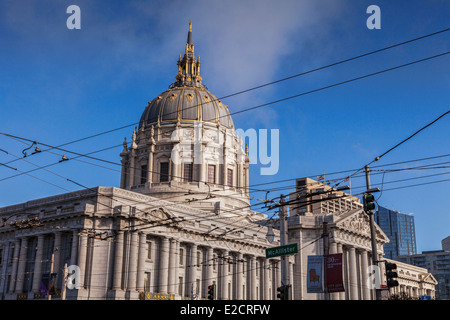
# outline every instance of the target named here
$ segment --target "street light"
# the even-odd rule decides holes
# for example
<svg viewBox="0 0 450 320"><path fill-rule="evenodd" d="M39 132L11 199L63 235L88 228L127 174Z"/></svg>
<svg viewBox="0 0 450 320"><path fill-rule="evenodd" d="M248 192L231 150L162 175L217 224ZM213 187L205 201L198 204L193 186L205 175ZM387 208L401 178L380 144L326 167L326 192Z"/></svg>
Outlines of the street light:
<svg viewBox="0 0 450 320"><path fill-rule="evenodd" d="M273 230L272 225L269 225L268 227L268 231L266 235L266 238L269 243L272 243L274 240L275 234Z"/></svg>

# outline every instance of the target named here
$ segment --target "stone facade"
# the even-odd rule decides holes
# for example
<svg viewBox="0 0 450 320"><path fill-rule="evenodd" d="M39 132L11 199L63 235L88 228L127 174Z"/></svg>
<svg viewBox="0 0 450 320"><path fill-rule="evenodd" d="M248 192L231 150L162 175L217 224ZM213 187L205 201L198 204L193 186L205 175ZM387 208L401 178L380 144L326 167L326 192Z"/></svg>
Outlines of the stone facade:
<svg viewBox="0 0 450 320"><path fill-rule="evenodd" d="M217 299L272 299L279 284L279 258L265 260L265 250L269 245L265 238L267 230L256 222L262 218L261 214L225 216L216 215L187 206L126 190L110 187L99 187L37 200L1 209L0 214L4 218L0 233L2 258L0 290L5 299L25 299L40 298L40 281L43 274L49 272L51 264L54 272L58 274L57 291L63 289L62 276L65 264L78 266L80 287L67 291L66 299L137 299L145 297L144 293L162 299L205 298L207 285L217 284ZM24 224L31 218L37 218L38 224ZM53 264L50 259L53 252Z"/></svg>

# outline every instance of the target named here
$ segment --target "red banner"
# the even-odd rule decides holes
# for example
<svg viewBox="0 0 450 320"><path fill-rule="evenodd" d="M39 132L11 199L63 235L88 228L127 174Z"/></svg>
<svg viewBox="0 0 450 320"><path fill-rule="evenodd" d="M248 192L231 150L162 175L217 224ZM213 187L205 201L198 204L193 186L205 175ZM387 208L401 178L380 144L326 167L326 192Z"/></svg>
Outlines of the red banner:
<svg viewBox="0 0 450 320"><path fill-rule="evenodd" d="M327 255L326 260L326 269L327 291L330 292L341 292L345 291L343 284L342 260L342 252L337 254L333 254Z"/></svg>

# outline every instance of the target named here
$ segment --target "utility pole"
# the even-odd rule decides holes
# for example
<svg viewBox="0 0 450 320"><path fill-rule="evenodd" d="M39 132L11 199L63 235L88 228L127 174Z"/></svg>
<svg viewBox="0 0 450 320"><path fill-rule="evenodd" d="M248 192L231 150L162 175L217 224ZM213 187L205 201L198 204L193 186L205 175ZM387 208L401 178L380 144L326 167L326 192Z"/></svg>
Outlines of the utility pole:
<svg viewBox="0 0 450 320"><path fill-rule="evenodd" d="M62 283L61 301L62 300L66 300L66 295L67 277L68 270L67 265L67 263L65 263L64 268Z"/></svg>
<svg viewBox="0 0 450 320"><path fill-rule="evenodd" d="M373 265L378 267L378 257L376 245L376 238L374 221L373 210L367 210L366 213L369 217L370 229L371 236L372 254L372 263ZM367 190L371 189L370 177L369 172L369 165L365 165L366 186ZM381 299L379 290L376 287L375 291L376 295L376 300L380 300Z"/></svg>
<svg viewBox="0 0 450 320"><path fill-rule="evenodd" d="M280 221L280 245L283 246L287 244L287 224L286 207L285 196L281 194L280 199L279 213ZM283 255L281 258L281 285L287 287L290 291L289 285L288 256ZM290 297L290 292L287 296Z"/></svg>
<svg viewBox="0 0 450 320"><path fill-rule="evenodd" d="M51 256L50 274L49 277L49 285L48 285L50 288L50 282L52 278L53 269L54 265L54 251ZM50 289L48 292L48 300L52 300L51 299Z"/></svg>
<svg viewBox="0 0 450 320"><path fill-rule="evenodd" d="M329 241L328 236L329 238L328 229L328 224L325 220L323 223L323 247L324 251L323 254L324 264L323 262L324 268L323 276L324 296L324 300L329 300L329 294L327 288L327 256L329 253Z"/></svg>

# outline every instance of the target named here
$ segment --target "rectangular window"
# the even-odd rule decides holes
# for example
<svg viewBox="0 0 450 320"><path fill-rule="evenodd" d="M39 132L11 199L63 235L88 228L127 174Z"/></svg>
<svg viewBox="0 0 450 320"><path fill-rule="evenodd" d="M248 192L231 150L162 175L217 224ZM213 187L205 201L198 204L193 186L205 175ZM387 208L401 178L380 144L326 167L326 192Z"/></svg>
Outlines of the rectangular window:
<svg viewBox="0 0 450 320"><path fill-rule="evenodd" d="M202 263L202 253L201 251L197 251L197 267L200 268Z"/></svg>
<svg viewBox="0 0 450 320"><path fill-rule="evenodd" d="M169 180L169 163L167 162L162 162L164 163L160 163L160 182L168 182Z"/></svg>
<svg viewBox="0 0 450 320"><path fill-rule="evenodd" d="M233 170L231 169L227 169L227 185L231 187L233 186Z"/></svg>
<svg viewBox="0 0 450 320"><path fill-rule="evenodd" d="M147 259L152 259L152 244L151 242L147 242Z"/></svg>
<svg viewBox="0 0 450 320"><path fill-rule="evenodd" d="M184 169L183 175L184 181L185 182L192 182L193 180L193 164L191 163L184 163L183 169Z"/></svg>
<svg viewBox="0 0 450 320"><path fill-rule="evenodd" d="M145 184L147 182L148 174L148 169L147 165L142 165L141 168L141 175L140 184Z"/></svg>
<svg viewBox="0 0 450 320"><path fill-rule="evenodd" d="M215 183L216 169L215 165L208 165L208 183L216 184Z"/></svg>
<svg viewBox="0 0 450 320"><path fill-rule="evenodd" d="M182 265L183 265L183 263L184 249L182 248L180 248L179 253L179 264Z"/></svg>
<svg viewBox="0 0 450 320"><path fill-rule="evenodd" d="M145 272L144 283L144 291L146 292L150 292L151 288L150 289L151 277L151 273L149 272Z"/></svg>
<svg viewBox="0 0 450 320"><path fill-rule="evenodd" d="M178 294L182 297L184 296L183 291L183 277L179 277L178 290Z"/></svg>

